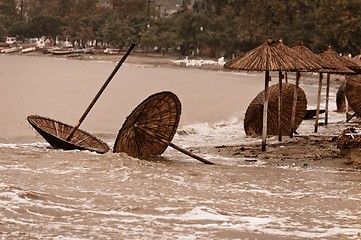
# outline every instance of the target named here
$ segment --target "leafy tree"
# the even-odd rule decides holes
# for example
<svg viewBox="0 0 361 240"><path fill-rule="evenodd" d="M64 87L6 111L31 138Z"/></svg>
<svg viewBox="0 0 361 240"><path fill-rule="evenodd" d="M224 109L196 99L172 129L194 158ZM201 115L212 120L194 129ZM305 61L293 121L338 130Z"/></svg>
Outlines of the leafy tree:
<svg viewBox="0 0 361 240"><path fill-rule="evenodd" d="M360 52L361 40L361 2L357 0L320 0L319 6L314 13L317 24L315 30L315 48L320 51L324 50L327 45L330 45L340 52L357 54Z"/></svg>
<svg viewBox="0 0 361 240"><path fill-rule="evenodd" d="M0 24L1 24L3 29L8 29L12 24L18 20L18 16L16 8L16 1L14 0L1 0L0 3Z"/></svg>
<svg viewBox="0 0 361 240"><path fill-rule="evenodd" d="M206 15L192 11L186 10L176 16L174 22L177 27L177 35L180 42L180 49L182 55L188 55L192 52L189 50L196 51L199 46L199 41L202 37L202 29L208 28L209 20Z"/></svg>
<svg viewBox="0 0 361 240"><path fill-rule="evenodd" d="M30 20L29 25L30 32L31 36L36 37L40 37L45 36L48 38L55 40L57 35L59 34L62 27L65 23L64 22L61 18L50 16L37 16Z"/></svg>

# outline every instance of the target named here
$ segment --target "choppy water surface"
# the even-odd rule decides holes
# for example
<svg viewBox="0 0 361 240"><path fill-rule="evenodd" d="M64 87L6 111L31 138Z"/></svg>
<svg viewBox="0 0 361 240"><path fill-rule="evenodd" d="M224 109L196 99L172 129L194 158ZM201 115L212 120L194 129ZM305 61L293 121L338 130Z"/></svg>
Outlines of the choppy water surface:
<svg viewBox="0 0 361 240"><path fill-rule="evenodd" d="M114 66L113 63L79 61L0 55L0 167L0 238L7 239L338 239L361 239L361 173L357 170L326 168L272 167L261 163L248 164L237 158L228 159L205 152L198 154L218 164L214 166L204 165L170 148L159 158L147 161L135 159L122 154L107 153L102 155L84 151L65 151L53 149L35 133L26 121L26 115L39 114L69 123L75 122L85 109ZM115 137L125 118L144 98L158 91L169 90L177 94L181 101L183 109L181 118L180 131L187 134L176 134L173 142L181 147L229 144L260 140L247 138L243 131L243 116L248 104L263 87L262 75L240 74L189 69L175 69L149 68L131 65L124 65L81 127L101 138L112 147ZM329 134L345 116L331 112L329 128L320 128L320 134ZM309 99L314 99L317 85L302 85ZM305 134L313 132L312 121L305 121L298 131ZM23 71L13 71L21 65Z"/></svg>

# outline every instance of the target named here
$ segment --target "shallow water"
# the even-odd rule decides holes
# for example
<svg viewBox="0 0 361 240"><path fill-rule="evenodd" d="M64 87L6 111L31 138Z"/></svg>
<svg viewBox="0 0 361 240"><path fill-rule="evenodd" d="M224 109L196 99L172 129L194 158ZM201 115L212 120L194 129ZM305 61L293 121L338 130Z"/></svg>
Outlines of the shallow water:
<svg viewBox="0 0 361 240"><path fill-rule="evenodd" d="M11 239L226 239L361 239L361 171L318 167L308 168L266 166L260 161L256 163L245 163L244 159L230 159L204 152L196 153L218 164L214 166L204 165L170 148L160 157L146 161L135 159L122 154L107 153L102 155L86 151L67 151L52 149L29 125L26 120L27 115L37 114L72 124L78 120L114 67L116 63L54 59L47 57L35 57L0 55L0 238ZM173 91L182 101L182 113L179 129L181 134L177 134L172 142L185 148L189 146L208 146L257 141L261 139L246 138L243 129L243 116L249 103L263 88L263 74L253 74L207 71L198 69L158 68L125 64L114 78L81 127L113 146L115 137L126 117L140 102L153 93L165 90ZM343 127L336 123L344 120L344 115L330 111L330 125L319 129L319 134L328 135ZM309 108L313 108L318 85L302 84L309 101ZM314 121L304 121L298 130L300 134L312 134ZM331 90L331 109L335 109L334 102L335 85ZM276 140L269 137L269 143Z"/></svg>

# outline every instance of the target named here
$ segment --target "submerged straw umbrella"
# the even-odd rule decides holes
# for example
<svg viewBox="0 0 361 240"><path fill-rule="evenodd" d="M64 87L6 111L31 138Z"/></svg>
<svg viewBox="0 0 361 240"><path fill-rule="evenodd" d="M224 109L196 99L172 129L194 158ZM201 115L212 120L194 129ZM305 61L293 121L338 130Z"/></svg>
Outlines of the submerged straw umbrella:
<svg viewBox="0 0 361 240"><path fill-rule="evenodd" d="M287 50L283 48L278 47L273 40L268 40L261 45L251 50L245 54L239 57L229 61L223 66L227 69L246 71L265 71L265 98L263 110L263 119L262 142L262 151L266 151L267 123L268 97L268 92L270 76L270 71L298 71L306 67L302 64L303 61L296 56L292 52Z"/></svg>
<svg viewBox="0 0 361 240"><path fill-rule="evenodd" d="M177 96L173 93L168 91L163 91L150 96L137 106L130 115L129 115L119 131L114 146L113 153L124 152L133 157L140 158L146 158L160 156L166 149L169 146L191 157L204 163L213 165L213 163L190 152L172 143L171 142L176 132L180 118L181 110L181 103Z"/></svg>
<svg viewBox="0 0 361 240"><path fill-rule="evenodd" d="M77 123L74 127L56 120L36 115L31 115L27 117L28 122L32 125L35 129L49 144L55 148L60 148L66 150L74 150L72 149L87 150L94 151L100 153L104 153L110 150L108 145L97 138L84 131L79 129L81 124L106 88L114 76L120 68L135 46L135 43L132 43L128 50L118 63L103 85L94 98Z"/></svg>

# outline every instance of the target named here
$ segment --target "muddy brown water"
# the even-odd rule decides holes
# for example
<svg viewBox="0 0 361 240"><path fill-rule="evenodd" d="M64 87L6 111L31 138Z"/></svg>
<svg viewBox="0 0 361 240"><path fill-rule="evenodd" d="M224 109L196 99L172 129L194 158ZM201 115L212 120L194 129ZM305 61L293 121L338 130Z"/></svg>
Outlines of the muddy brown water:
<svg viewBox="0 0 361 240"><path fill-rule="evenodd" d="M27 115L37 114L71 124L77 121L115 66L114 62L99 62L0 54L0 239L361 239L361 175L359 170L321 167L305 168L268 166L259 161L255 163L245 163L244 159L228 158L204 152L196 153L214 162L216 166L205 165L170 148L161 157L147 160L134 159L122 153L116 154L110 152L102 155L86 151L65 151L51 148L31 127L26 120ZM80 128L102 139L112 147L117 133L128 114L142 101L153 93L166 90L174 92L181 100L182 110L179 132L172 141L181 147L227 144L259 140L246 138L242 129L244 113L249 103L263 88L263 74L237 73L180 68L156 68L143 65L125 64L119 71ZM306 92L313 108L317 84L301 85ZM308 122L299 128L307 134L313 130L312 123ZM344 117L332 112L333 121L339 121Z"/></svg>

